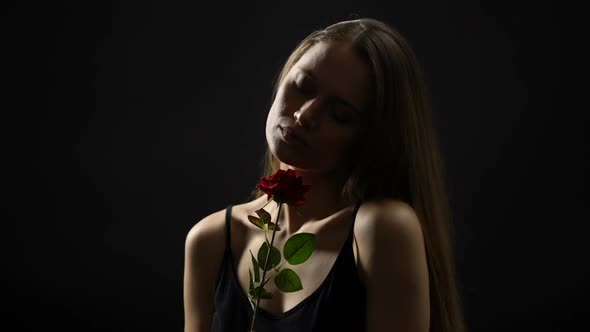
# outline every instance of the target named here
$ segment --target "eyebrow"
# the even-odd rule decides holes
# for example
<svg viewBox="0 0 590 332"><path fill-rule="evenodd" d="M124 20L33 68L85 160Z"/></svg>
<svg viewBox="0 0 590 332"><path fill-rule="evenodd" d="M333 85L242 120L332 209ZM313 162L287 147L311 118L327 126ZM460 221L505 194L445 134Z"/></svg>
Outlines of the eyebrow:
<svg viewBox="0 0 590 332"><path fill-rule="evenodd" d="M334 100L338 103L347 107L351 109L359 115L363 114L362 113L355 105L345 99L335 95L331 95L330 98ZM299 68L300 71L317 81L317 78L313 72L307 69L303 68Z"/></svg>

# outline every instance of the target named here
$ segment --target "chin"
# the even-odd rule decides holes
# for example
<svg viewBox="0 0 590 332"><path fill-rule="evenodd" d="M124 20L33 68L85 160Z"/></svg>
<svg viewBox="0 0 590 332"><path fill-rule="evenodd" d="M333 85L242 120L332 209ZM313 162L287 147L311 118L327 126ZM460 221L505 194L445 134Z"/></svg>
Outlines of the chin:
<svg viewBox="0 0 590 332"><path fill-rule="evenodd" d="M309 161L304 159L301 154L285 149L280 148L276 149L271 148L270 150L273 155L277 159L281 162L294 168L305 170L307 170L314 167L310 165Z"/></svg>
<svg viewBox="0 0 590 332"><path fill-rule="evenodd" d="M281 162L295 169L305 171L312 172L317 171L322 172L322 170L326 169L326 165L318 164L316 159L305 158L300 154L293 153L292 151L271 150L274 156Z"/></svg>
<svg viewBox="0 0 590 332"><path fill-rule="evenodd" d="M273 155L281 162L288 165L296 168L305 169L307 168L306 165L305 161L301 160L300 156L294 155L288 151L272 151Z"/></svg>

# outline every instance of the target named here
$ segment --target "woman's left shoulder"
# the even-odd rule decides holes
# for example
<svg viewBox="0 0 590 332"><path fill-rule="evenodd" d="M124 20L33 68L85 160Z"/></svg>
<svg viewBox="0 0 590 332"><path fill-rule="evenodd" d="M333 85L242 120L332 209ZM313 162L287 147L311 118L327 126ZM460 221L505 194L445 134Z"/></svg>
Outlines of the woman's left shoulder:
<svg viewBox="0 0 590 332"><path fill-rule="evenodd" d="M381 199L383 200L363 202L357 213L354 229L361 270L364 280L369 275L385 273L382 269L408 272L407 266L425 266L426 259L423 233L420 221L413 207L403 201L392 199Z"/></svg>
<svg viewBox="0 0 590 332"><path fill-rule="evenodd" d="M368 201L362 203L357 213L355 224L355 230L359 225L358 229L362 231L383 231L389 235L396 236L392 233L410 233L416 235L421 235L422 230L420 221L413 207L407 203L398 199L388 198Z"/></svg>

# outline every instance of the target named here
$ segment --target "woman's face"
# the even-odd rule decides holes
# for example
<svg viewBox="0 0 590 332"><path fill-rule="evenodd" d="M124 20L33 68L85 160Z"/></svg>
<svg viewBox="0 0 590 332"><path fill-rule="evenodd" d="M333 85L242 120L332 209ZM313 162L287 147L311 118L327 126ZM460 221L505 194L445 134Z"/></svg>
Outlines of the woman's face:
<svg viewBox="0 0 590 332"><path fill-rule="evenodd" d="M369 101L370 69L354 52L347 42L316 42L289 71L280 86L267 118L266 129L266 138L271 152L282 162L296 168L304 170L326 172L348 167L354 154L358 142L363 134L366 118L365 112ZM294 138L293 133L301 139Z"/></svg>

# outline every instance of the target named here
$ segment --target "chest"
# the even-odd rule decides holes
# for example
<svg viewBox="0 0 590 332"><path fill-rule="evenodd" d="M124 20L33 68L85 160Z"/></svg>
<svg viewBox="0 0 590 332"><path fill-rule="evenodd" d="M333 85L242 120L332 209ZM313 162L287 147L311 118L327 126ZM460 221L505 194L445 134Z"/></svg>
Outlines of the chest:
<svg viewBox="0 0 590 332"><path fill-rule="evenodd" d="M355 241L346 241L349 235L352 221L350 215L349 219L334 220L329 224L306 232L316 233L315 248L308 260L301 264L291 266L282 256L279 265L283 264L281 270L287 268L292 269L300 278L303 289L287 293L279 290L274 281L274 277L279 273L272 269L267 272L265 278L269 280L264 288L273 294L272 299L262 299L259 304L260 308L271 313L280 314L292 309L316 292L327 278L334 267L337 259L342 250L351 250L343 246L350 244L352 248L358 275L363 281L362 270L358 263L359 255ZM238 281L243 292L247 296L249 288L249 271L252 267L251 252L256 258L261 245L264 241L264 231L247 227L243 228L247 224L240 223L242 230L237 232L232 231L232 252ZM274 246L282 252L286 240L275 236ZM266 233L270 242L272 232ZM262 269L259 274L262 278Z"/></svg>

